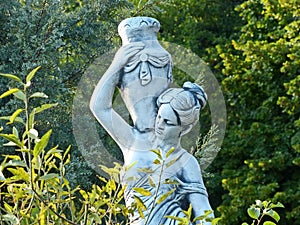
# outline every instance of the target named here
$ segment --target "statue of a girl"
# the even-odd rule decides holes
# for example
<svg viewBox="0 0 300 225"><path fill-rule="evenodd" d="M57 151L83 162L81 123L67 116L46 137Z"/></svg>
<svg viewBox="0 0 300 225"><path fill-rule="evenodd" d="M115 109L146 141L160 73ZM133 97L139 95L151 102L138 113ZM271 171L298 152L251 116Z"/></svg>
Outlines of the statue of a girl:
<svg viewBox="0 0 300 225"><path fill-rule="evenodd" d="M193 217L197 217L204 214L204 210L211 210L206 189L203 182L200 168L196 159L184 149L180 145L181 136L189 132L198 119L201 108L205 105L207 98L206 94L200 86L188 82L184 84L183 88L171 88L158 95L151 94L152 101L154 111L149 114L144 114L145 119L154 121L151 129L141 129L136 126L131 126L118 115L112 107L112 100L115 88L119 86L122 79L124 67L129 66L133 60L137 55L142 56L148 46L143 42L136 41L122 46L117 53L110 67L100 80L95 89L90 102L90 107L94 115L97 119L119 146L124 156L124 166L128 166L135 162L134 166L126 172L124 181L123 182L126 187L126 204L130 205L134 200L134 196L139 194L134 192L133 187L141 187L148 190L152 193L150 196L139 196L143 201L147 208L145 212L145 219L141 218L139 214L135 213L131 218L131 225L147 225L155 225L164 224L164 225L179 224L173 220L164 216L174 216L183 217L183 208L191 204L193 208ZM157 156L150 150L155 149L160 149L164 154L173 147L174 151L168 159L170 161L177 159L170 167L164 169L161 175L159 166L153 163ZM136 101L140 104L137 108L131 100L132 94L126 103L127 107L133 107L135 112L143 118L141 111L143 101ZM152 178L156 183L160 182L159 190L148 182L149 173L143 172L144 167L153 171ZM155 204L155 199L175 188L175 191L159 204ZM148 96L148 92L135 93L141 99ZM176 184L162 182L167 179L174 180ZM139 81L142 86L143 82ZM203 223L207 225L211 223Z"/></svg>

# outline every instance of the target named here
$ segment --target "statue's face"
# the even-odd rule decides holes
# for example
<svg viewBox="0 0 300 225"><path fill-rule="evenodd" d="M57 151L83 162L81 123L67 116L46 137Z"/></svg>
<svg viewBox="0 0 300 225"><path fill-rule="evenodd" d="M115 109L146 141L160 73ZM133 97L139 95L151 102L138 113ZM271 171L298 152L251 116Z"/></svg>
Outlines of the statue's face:
<svg viewBox="0 0 300 225"><path fill-rule="evenodd" d="M182 128L178 123L178 119L175 113L169 104L162 104L159 109L156 117L155 124L155 133L157 137L163 140L167 140L171 142L173 142L171 141L177 142L182 130Z"/></svg>

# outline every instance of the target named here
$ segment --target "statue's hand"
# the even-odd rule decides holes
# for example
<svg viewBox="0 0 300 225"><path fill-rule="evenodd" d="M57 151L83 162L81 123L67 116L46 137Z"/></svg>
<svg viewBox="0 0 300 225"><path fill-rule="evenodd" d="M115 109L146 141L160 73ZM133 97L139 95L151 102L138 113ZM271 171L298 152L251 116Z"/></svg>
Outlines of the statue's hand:
<svg viewBox="0 0 300 225"><path fill-rule="evenodd" d="M140 51L145 47L145 44L141 42L134 42L121 47L117 52L111 65L118 71L122 68L128 63L130 58L132 57Z"/></svg>

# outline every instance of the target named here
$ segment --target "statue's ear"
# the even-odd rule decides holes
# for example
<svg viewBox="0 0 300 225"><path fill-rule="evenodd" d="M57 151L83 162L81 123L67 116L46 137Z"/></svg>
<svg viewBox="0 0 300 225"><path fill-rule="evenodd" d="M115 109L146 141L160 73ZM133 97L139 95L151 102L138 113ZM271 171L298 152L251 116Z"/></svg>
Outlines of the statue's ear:
<svg viewBox="0 0 300 225"><path fill-rule="evenodd" d="M183 125L182 130L180 136L181 137L186 134L189 133L193 126L191 123L190 125L184 126Z"/></svg>

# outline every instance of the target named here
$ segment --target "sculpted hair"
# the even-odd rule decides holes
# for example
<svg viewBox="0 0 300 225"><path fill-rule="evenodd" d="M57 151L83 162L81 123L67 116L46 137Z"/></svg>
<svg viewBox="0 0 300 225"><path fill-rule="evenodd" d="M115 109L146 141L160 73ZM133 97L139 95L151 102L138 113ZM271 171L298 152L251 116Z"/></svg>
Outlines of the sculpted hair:
<svg viewBox="0 0 300 225"><path fill-rule="evenodd" d="M157 106L159 107L163 104L170 104L175 113L179 117L180 125L186 130L185 134L196 124L199 118L200 111L206 104L207 96L202 87L197 84L189 82L185 82L182 88L171 88L167 90L160 95L157 100Z"/></svg>

